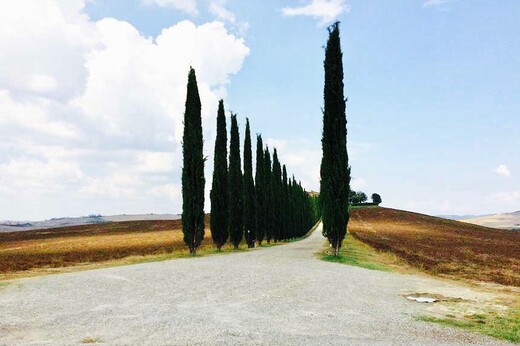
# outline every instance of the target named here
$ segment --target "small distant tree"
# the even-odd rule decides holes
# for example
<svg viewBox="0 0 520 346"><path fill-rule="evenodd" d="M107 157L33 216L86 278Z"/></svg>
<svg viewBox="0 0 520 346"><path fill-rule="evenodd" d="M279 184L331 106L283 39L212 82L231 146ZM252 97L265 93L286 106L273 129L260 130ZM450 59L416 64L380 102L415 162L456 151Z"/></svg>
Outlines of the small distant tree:
<svg viewBox="0 0 520 346"><path fill-rule="evenodd" d="M215 143L214 162L214 167L212 184L212 188L210 193L211 207L211 214L210 225L212 240L219 252L223 245L227 242L229 235L229 200L228 177L227 152L227 136L225 112L223 100L220 99L217 116L217 134Z"/></svg>
<svg viewBox="0 0 520 346"><path fill-rule="evenodd" d="M376 193L373 193L371 196L371 197L373 203L378 205L382 203L382 199L380 195Z"/></svg>
<svg viewBox="0 0 520 346"><path fill-rule="evenodd" d="M365 203L368 199L367 195L363 192L360 191L356 192L355 191L350 195L351 200L351 204L358 204Z"/></svg>
<svg viewBox="0 0 520 346"><path fill-rule="evenodd" d="M235 249L238 249L243 237L243 199L244 195L243 188L243 178L241 166L240 149L240 142L238 125L236 115L231 114L231 121L230 146L229 169L230 206L230 239L233 244Z"/></svg>
<svg viewBox="0 0 520 346"><path fill-rule="evenodd" d="M182 226L184 237L184 241L188 247L191 254L195 255L197 249L200 245L204 237L204 195L205 183L204 170L203 139L201 115L201 103L199 95L195 71L193 68L190 68L187 87L187 96L185 106L183 138L182 198L183 199L182 210Z"/></svg>

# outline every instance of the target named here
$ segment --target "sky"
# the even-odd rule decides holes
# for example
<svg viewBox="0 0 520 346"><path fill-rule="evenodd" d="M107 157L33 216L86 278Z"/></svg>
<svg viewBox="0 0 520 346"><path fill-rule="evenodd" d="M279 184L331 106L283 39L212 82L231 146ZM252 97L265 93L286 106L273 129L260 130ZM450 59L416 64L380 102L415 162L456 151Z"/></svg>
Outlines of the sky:
<svg viewBox="0 0 520 346"><path fill-rule="evenodd" d="M224 98L226 110L237 113L243 135L246 117L250 118L252 133L260 133L271 148L277 147L280 159L307 190L319 190L323 93L323 63L328 24L340 21L347 101L348 143L354 190L381 194L384 206L432 214L485 214L520 210L520 2L514 0L416 0L412 1L310 0L7 0L0 2L0 220L34 220L68 216L181 212L182 123L189 65L196 69L201 97L205 145L207 197L210 190L218 99Z"/></svg>

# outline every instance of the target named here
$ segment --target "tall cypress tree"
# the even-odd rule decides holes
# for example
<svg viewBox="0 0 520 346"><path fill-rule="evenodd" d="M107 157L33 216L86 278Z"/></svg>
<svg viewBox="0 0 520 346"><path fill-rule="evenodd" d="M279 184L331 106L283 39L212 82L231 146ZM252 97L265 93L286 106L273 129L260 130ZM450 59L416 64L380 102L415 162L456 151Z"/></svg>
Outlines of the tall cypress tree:
<svg viewBox="0 0 520 346"><path fill-rule="evenodd" d="M201 114L201 106L196 77L195 70L190 68L187 87L187 96L185 106L183 141L183 159L182 182L183 209L182 218L184 241L187 245L191 254L195 254L204 237L204 190L205 182L204 171L203 140Z"/></svg>
<svg viewBox="0 0 520 346"><path fill-rule="evenodd" d="M244 195L243 184L243 178L241 166L240 149L240 143L239 132L236 115L231 114L230 152L229 163L229 176L230 198L230 239L233 244L235 249L238 249L240 243L243 237L243 199Z"/></svg>
<svg viewBox="0 0 520 346"><path fill-rule="evenodd" d="M211 217L210 224L212 239L218 251L220 251L223 245L227 242L229 235L229 200L227 150L227 134L225 113L223 100L220 100L218 108L217 119L217 134L215 143L214 164L212 187L210 195L211 203Z"/></svg>
<svg viewBox="0 0 520 346"><path fill-rule="evenodd" d="M274 207L273 212L273 227L272 231L274 240L276 242L280 240L281 236L282 210L282 205L281 201L282 195L282 177L281 166L278 157L277 149L274 147L273 156L272 186L272 202Z"/></svg>
<svg viewBox="0 0 520 346"><path fill-rule="evenodd" d="M255 189L253 177L252 156L252 149L249 119L246 119L246 125L244 145L244 223L244 232L247 244L250 249L254 247L256 238L255 233Z"/></svg>
<svg viewBox="0 0 520 346"><path fill-rule="evenodd" d="M265 236L265 220L266 216L265 203L265 167L264 158L263 141L261 135L257 135L256 160L255 188L256 196L256 215L255 213L256 220L255 229L256 241L260 247Z"/></svg>
<svg viewBox="0 0 520 346"><path fill-rule="evenodd" d="M284 240L289 239L288 232L288 224L289 212L288 205L289 201L288 196L288 178L287 174L286 165L284 164L282 168L282 194L281 209L282 213L281 226L281 239Z"/></svg>
<svg viewBox="0 0 520 346"><path fill-rule="evenodd" d="M297 203L296 183L294 175L293 175L291 180L290 178L291 186L291 238L296 238L298 234L297 215L298 208Z"/></svg>
<svg viewBox="0 0 520 346"><path fill-rule="evenodd" d="M267 146L264 152L264 170L265 176L264 185L265 189L264 202L264 207L266 212L265 217L265 239L269 245L273 237L273 226L274 222L273 217L274 212L273 195L273 183L272 174L271 155Z"/></svg>
<svg viewBox="0 0 520 346"><path fill-rule="evenodd" d="M323 154L320 171L321 175L320 188L320 197L322 209L323 233L328 239L334 251L334 255L338 257L340 247L345 236L349 217L348 195L350 188L350 178L346 140L347 133L346 126L346 101L344 97L343 68L340 40L339 23L335 23L329 29L329 37L327 43L324 65L325 73L322 146Z"/></svg>

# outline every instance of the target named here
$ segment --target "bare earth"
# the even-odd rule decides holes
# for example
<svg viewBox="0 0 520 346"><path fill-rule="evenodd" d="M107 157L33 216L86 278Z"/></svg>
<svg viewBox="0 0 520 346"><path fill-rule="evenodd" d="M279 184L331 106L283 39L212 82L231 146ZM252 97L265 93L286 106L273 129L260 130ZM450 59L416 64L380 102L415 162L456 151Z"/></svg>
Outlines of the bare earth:
<svg viewBox="0 0 520 346"><path fill-rule="evenodd" d="M287 245L240 253L142 264L12 281L5 287L0 286L0 345L70 345L91 342L113 345L262 344L294 345L305 344L323 345L330 344L396 344L503 344L495 339L415 320L432 307L406 300L402 294L432 291L472 297L479 294L455 283L419 276L374 271L319 260L313 255L323 247L324 241L320 227L305 240Z"/></svg>

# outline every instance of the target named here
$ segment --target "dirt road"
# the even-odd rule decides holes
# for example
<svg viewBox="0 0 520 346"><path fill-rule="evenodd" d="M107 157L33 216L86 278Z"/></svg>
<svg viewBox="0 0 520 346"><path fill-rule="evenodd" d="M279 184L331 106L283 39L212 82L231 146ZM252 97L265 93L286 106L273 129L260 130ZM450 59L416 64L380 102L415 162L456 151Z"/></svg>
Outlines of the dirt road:
<svg viewBox="0 0 520 346"><path fill-rule="evenodd" d="M87 342L114 345L261 344L279 345L374 344L501 344L496 340L458 330L418 321L415 317L424 313L425 305L408 301L402 296L403 292L422 291L426 285L445 284L428 278L375 271L317 260L314 254L323 246L324 240L319 227L311 236L304 240L290 244L240 253L142 264L19 280L0 288L0 344L13 345L45 344L54 345L82 344Z"/></svg>

